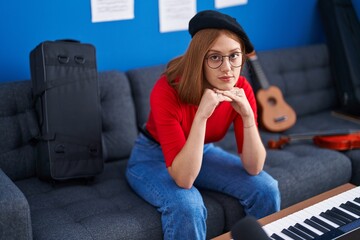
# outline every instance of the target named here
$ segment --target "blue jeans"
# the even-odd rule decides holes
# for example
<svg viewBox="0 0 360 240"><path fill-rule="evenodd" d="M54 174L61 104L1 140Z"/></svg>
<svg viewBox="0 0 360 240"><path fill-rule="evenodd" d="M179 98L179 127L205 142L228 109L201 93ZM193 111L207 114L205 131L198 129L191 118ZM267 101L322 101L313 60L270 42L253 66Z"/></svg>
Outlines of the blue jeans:
<svg viewBox="0 0 360 240"><path fill-rule="evenodd" d="M164 239L206 239L206 222L207 212L201 194L197 188L203 188L221 192L237 198L247 214L260 218L280 210L280 195L277 181L263 171L256 176L249 175L243 168L239 156L227 152L211 144L205 144L202 165L200 172L191 190L178 187L169 174L166 168L163 154L160 145L140 134L136 141L130 157L127 169L126 176L129 183L136 193L148 202L157 208L162 217L161 217Z"/></svg>

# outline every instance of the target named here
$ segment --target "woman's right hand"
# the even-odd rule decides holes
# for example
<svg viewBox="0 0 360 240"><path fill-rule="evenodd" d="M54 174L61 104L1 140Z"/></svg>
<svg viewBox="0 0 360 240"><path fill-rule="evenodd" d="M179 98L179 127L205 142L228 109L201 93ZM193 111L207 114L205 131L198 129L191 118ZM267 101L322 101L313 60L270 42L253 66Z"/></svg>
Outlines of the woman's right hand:
<svg viewBox="0 0 360 240"><path fill-rule="evenodd" d="M232 99L220 93L217 93L213 90L209 89L205 89L205 90L201 99L198 110L197 109L197 114L200 114L200 116L206 119L207 119L211 116L215 109L221 102L226 101L230 102L233 100Z"/></svg>

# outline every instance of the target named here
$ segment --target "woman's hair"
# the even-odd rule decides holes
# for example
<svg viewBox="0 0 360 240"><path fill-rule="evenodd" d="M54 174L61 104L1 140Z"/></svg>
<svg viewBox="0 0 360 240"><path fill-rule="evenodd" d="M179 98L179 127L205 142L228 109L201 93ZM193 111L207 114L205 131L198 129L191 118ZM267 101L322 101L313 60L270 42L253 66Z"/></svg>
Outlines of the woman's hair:
<svg viewBox="0 0 360 240"><path fill-rule="evenodd" d="M204 82L206 81L203 67L205 62L204 60L208 52L213 45L216 39L222 34L224 34L240 43L241 49L244 54L245 51L244 44L238 35L228 30L222 29L203 29L195 34L185 54L170 61L165 72L170 85L177 90L180 100L184 103L199 105L204 89ZM246 55L242 54L244 64Z"/></svg>

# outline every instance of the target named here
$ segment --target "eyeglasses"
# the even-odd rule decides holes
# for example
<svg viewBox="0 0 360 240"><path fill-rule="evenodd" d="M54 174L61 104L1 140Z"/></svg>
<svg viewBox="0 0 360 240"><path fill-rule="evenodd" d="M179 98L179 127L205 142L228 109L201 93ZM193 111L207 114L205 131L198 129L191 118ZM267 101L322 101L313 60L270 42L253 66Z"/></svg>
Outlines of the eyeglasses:
<svg viewBox="0 0 360 240"><path fill-rule="evenodd" d="M219 68L222 64L224 60L224 59L226 56L229 60L230 65L235 68L237 68L241 66L242 64L242 53L240 52L236 52L229 55L212 54L206 57L206 61L208 66L213 69L215 69Z"/></svg>

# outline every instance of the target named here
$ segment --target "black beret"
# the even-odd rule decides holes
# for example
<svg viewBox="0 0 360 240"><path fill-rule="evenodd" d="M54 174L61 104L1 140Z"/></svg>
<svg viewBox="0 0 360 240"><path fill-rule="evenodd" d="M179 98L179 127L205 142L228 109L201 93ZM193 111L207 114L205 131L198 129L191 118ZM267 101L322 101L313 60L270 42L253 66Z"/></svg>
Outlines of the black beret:
<svg viewBox="0 0 360 240"><path fill-rule="evenodd" d="M213 28L218 29L226 29L231 31L238 35L244 42L246 51L246 54L251 53L254 49L252 44L247 35L241 26L236 20L236 19L228 15L212 10L206 10L197 13L189 22L189 27L188 29L191 36L192 37L199 31L203 29Z"/></svg>

